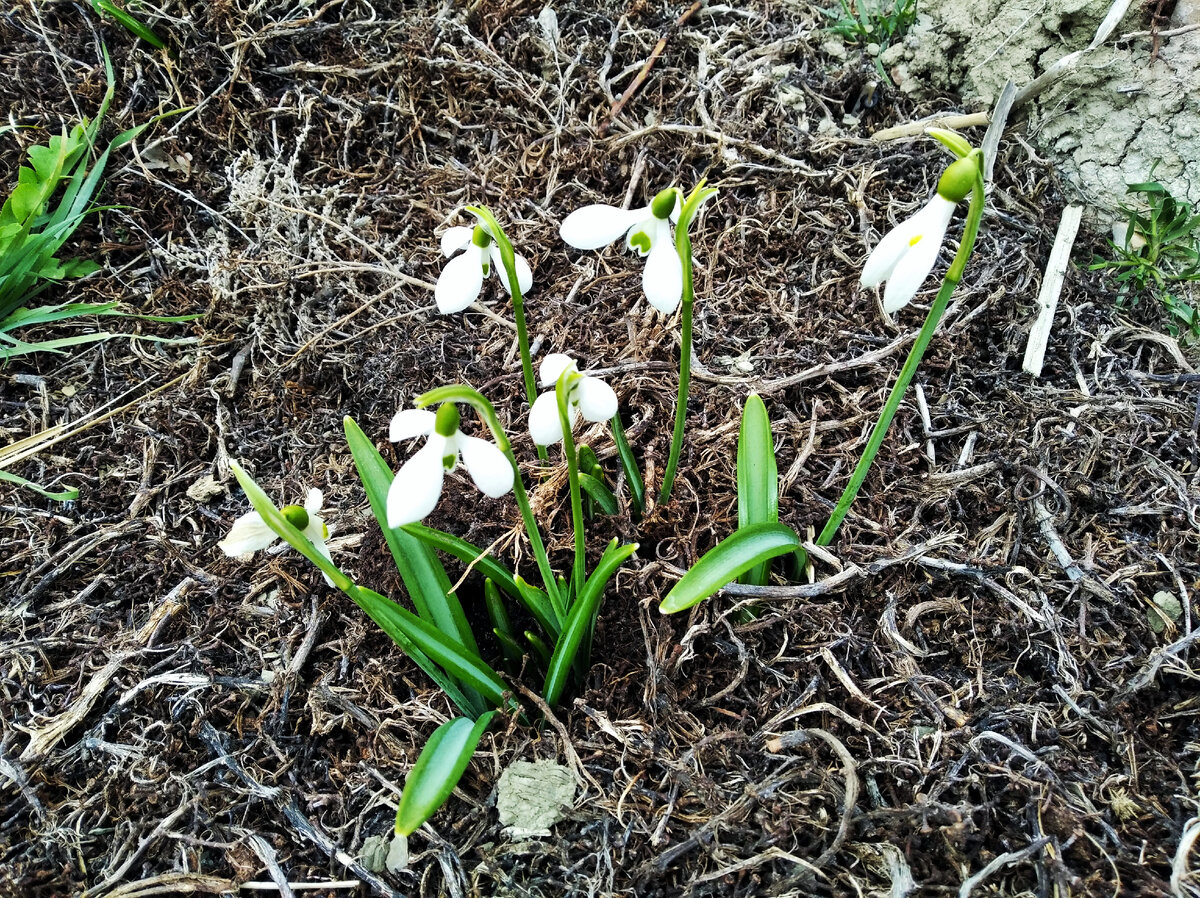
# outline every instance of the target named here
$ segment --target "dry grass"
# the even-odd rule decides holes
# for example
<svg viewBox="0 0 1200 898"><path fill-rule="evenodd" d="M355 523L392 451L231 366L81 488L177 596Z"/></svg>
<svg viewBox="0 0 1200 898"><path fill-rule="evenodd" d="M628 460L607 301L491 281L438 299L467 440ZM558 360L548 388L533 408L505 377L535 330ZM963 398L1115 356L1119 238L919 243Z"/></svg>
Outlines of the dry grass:
<svg viewBox="0 0 1200 898"><path fill-rule="evenodd" d="M155 56L103 25L120 70L114 129L181 106L110 180L104 199L127 207L107 214L80 247L111 265L76 294L118 298L151 313L204 312L193 348L116 343L65 357L39 357L0 372L0 429L9 443L79 419L130 389L175 385L19 464L23 477L80 484L84 497L67 508L0 486L0 696L0 893L19 895L137 896L233 892L244 882L334 883L405 895L907 895L1116 895L1189 893L1197 760L1191 599L1200 581L1195 376L1188 357L1150 325L1116 318L1107 286L1088 273L1070 274L1041 381L1020 373L1021 355L1061 202L1051 174L1015 138L1005 141L977 255L918 377L924 401L905 403L861 498L813 583L754 597L763 615L742 624L736 589L678 619L653 610L676 576L736 522L732 461L741 399L752 389L766 396L779 447L783 519L801 531L820 524L838 496L920 321L915 310L887 322L854 273L880 232L923 200L941 161L931 146L869 143L872 130L932 112L886 94L863 122L822 136L823 116L840 125L872 69L822 57L813 8L708 6L671 31L682 9L649 4L557 8L557 38L535 4L484 2L465 10L342 2L308 5L239 1L162 5L179 56ZM528 311L541 351L571 350L614 382L646 468L661 475L668 439L678 329L648 311L626 255L565 252L554 235L562 216L585 201L642 202L669 182L689 186L703 175L722 190L696 227L698 371L677 499L636 529L640 557L619 574L601 616L592 688L539 732L515 723L492 733L450 805L414 838L410 872L371 874L354 860L366 837L389 830L399 786L425 736L451 712L446 699L342 598L289 553L247 568L220 557L214 546L245 501L188 489L240 458L273 495L325 489L339 561L381 592L399 589L339 433L344 413L382 439L389 416L425 388L462 379L484 390L520 431L520 374L506 302L488 286L482 307L448 319L431 313L438 234L467 202L489 203L536 270ZM0 21L1 93L15 122L51 128L93 107L102 85L94 22L72 4L21 5ZM575 810L547 841L506 841L491 808L501 767L534 756L572 763L581 783ZM517 521L508 502L443 502L434 522L487 546ZM556 552L569 540L560 480L548 480L537 496ZM601 137L614 105L665 32L669 42L644 84ZM1157 635L1148 622L1151 595L1177 592L1187 614ZM600 528L632 538L634 523L621 517ZM7 176L21 135L5 137Z"/></svg>

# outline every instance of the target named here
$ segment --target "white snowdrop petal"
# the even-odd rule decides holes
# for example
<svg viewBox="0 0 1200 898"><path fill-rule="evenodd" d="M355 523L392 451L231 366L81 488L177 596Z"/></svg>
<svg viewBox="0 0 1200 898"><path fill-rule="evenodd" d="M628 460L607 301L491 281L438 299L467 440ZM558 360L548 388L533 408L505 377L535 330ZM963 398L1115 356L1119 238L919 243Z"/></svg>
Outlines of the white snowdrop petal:
<svg viewBox="0 0 1200 898"><path fill-rule="evenodd" d="M625 210L606 204L593 204L581 208L571 213L560 227L560 238L572 247L583 250L594 250L613 242L649 214L649 208L634 210Z"/></svg>
<svg viewBox="0 0 1200 898"><path fill-rule="evenodd" d="M533 275L528 261L521 254L515 254L514 263L519 285L523 295L533 287Z"/></svg>
<svg viewBox="0 0 1200 898"><path fill-rule="evenodd" d="M314 487L309 489L304 500L303 507L310 513L310 517L321 510L323 503L323 492L318 488Z"/></svg>
<svg viewBox="0 0 1200 898"><path fill-rule="evenodd" d="M617 413L618 401L614 391L607 383L595 377L585 376L577 385L574 397L583 416L588 420L594 422L607 421Z"/></svg>
<svg viewBox="0 0 1200 898"><path fill-rule="evenodd" d="M506 494L513 488L514 472L508 459L496 445L488 440L463 435L458 438L463 462L476 486L486 495L492 498L497 498Z"/></svg>
<svg viewBox="0 0 1200 898"><path fill-rule="evenodd" d="M388 526L393 528L420 521L434 510L441 493L444 479L442 456L444 441L431 439L396 474L389 489L387 499L387 514Z"/></svg>
<svg viewBox="0 0 1200 898"><path fill-rule="evenodd" d="M440 249L444 256L448 258L464 248L471 243L473 235L473 227L455 226L447 230L440 238Z"/></svg>
<svg viewBox="0 0 1200 898"><path fill-rule="evenodd" d="M389 441L397 442L429 434L433 432L436 419L435 413L426 409L405 409L398 412L391 421L389 432Z"/></svg>
<svg viewBox="0 0 1200 898"><path fill-rule="evenodd" d="M315 550L324 558L332 563L331 554L326 542L326 530L323 519L311 514L309 524L302 532L312 544ZM328 586L334 586L333 580L326 573L321 572Z"/></svg>
<svg viewBox="0 0 1200 898"><path fill-rule="evenodd" d="M652 247L643 272L643 290L648 300L655 309L664 314L673 314L679 303L682 295L683 283L682 267L673 243L669 239L657 239Z"/></svg>
<svg viewBox="0 0 1200 898"><path fill-rule="evenodd" d="M548 446L560 442L563 438L563 433L559 416L555 391L551 390L538 396L530 410L529 419L529 429L531 437L537 445Z"/></svg>
<svg viewBox="0 0 1200 898"><path fill-rule="evenodd" d="M911 301L934 266L947 228L954 211L954 204L936 196L913 220L918 227L910 239L908 249L895 266L889 277L884 297L884 310L890 314L902 308Z"/></svg>
<svg viewBox="0 0 1200 898"><path fill-rule="evenodd" d="M519 254L514 253L514 267L518 280L518 284L523 295L532 288L533 278L530 267L526 259ZM498 246L493 243L490 249L490 256L498 278L505 292L511 295L510 287L507 274L504 269L501 253Z"/></svg>
<svg viewBox="0 0 1200 898"><path fill-rule="evenodd" d="M889 277L902 257L907 253L911 240L917 233L916 229L920 224L915 217L904 221L885 235L870 254L864 266L860 281L863 287L876 287Z"/></svg>
<svg viewBox="0 0 1200 898"><path fill-rule="evenodd" d="M483 280L483 272L480 253L473 251L479 249L472 244L465 252L451 260L444 268L437 282L435 290L435 299L439 312L446 314L459 312L467 308L479 295Z"/></svg>
<svg viewBox="0 0 1200 898"><path fill-rule="evenodd" d="M554 385L565 370L575 364L574 360L568 355L564 353L549 353L541 362L539 368L539 376L542 386L549 386Z"/></svg>
<svg viewBox="0 0 1200 898"><path fill-rule="evenodd" d="M254 511L250 511L235 520L227 537L217 545L227 555L236 557L264 549L273 544L278 538L258 513Z"/></svg>

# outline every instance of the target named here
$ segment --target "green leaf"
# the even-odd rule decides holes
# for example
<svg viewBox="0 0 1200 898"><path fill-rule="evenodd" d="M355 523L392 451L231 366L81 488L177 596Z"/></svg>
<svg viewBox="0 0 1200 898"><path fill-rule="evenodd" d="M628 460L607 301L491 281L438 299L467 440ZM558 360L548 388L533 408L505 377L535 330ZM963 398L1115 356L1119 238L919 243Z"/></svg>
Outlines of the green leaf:
<svg viewBox="0 0 1200 898"><path fill-rule="evenodd" d="M509 616L500 594L493 581L487 578L484 582L485 606L493 626L493 630L500 642L507 663L512 670L518 669L523 652L518 647Z"/></svg>
<svg viewBox="0 0 1200 898"><path fill-rule="evenodd" d="M611 419L611 431L625 479L630 491L631 506L635 518L639 517L644 513L645 503L645 487L637 461L627 439L619 413Z"/></svg>
<svg viewBox="0 0 1200 898"><path fill-rule="evenodd" d="M457 596L452 592L449 578L437 557L425 543L401 529L388 528L386 510L388 490L393 480L392 471L373 444L353 419L347 416L343 421L346 438L373 512L407 590L419 615L472 654L479 656L478 646Z"/></svg>
<svg viewBox="0 0 1200 898"><path fill-rule="evenodd" d="M537 634L527 629L524 633L525 638L531 649L535 661L541 670L545 670L549 668L551 657L551 652L545 641Z"/></svg>
<svg viewBox="0 0 1200 898"><path fill-rule="evenodd" d="M165 44L161 38L147 26L133 16L116 6L109 0L91 0L91 7L98 13L106 13L114 19L133 35L145 41L158 49L165 49Z"/></svg>
<svg viewBox="0 0 1200 898"><path fill-rule="evenodd" d="M738 528L756 524L778 522L778 477L770 421L763 401L757 394L751 393L746 400L741 421L737 453ZM769 581L770 562L767 561L747 571L739 582L763 586Z"/></svg>
<svg viewBox="0 0 1200 898"><path fill-rule="evenodd" d="M476 690L491 707L498 707L505 704L505 692L507 688L497 673L477 655L467 653L461 645L406 609L392 603L394 607L392 621L425 654L459 682Z"/></svg>
<svg viewBox="0 0 1200 898"><path fill-rule="evenodd" d="M405 526L402 530L432 547L447 553L470 565L486 578L493 580L501 590L521 602L549 633L556 634L560 628L548 598L543 591L513 575L508 569L482 549L458 537L422 524L417 523Z"/></svg>
<svg viewBox="0 0 1200 898"><path fill-rule="evenodd" d="M557 638L561 630L561 626L546 593L518 575L513 579L518 591L518 598L536 619L544 631L553 638Z"/></svg>
<svg viewBox="0 0 1200 898"><path fill-rule="evenodd" d="M661 613L675 613L689 608L710 596L748 570L761 563L777 556L794 552L801 547L800 539L789 527L776 523L763 523L739 529L708 552L677 582L660 605Z"/></svg>
<svg viewBox="0 0 1200 898"><path fill-rule="evenodd" d="M453 702L463 713L477 716L490 708L474 689L462 689L456 681L429 658L409 637L398 612L400 607L390 599L363 587L357 587L355 591L347 593L367 616L450 697Z"/></svg>
<svg viewBox="0 0 1200 898"><path fill-rule="evenodd" d="M590 647L584 647L585 638L589 641L607 583L624 561L638 549L637 543L619 545L615 539L609 543L595 569L576 598L568 614L562 633L556 642L543 689L543 697L552 708L561 698L577 656L582 650L590 655Z"/></svg>
<svg viewBox="0 0 1200 898"><path fill-rule="evenodd" d="M406 779L395 822L395 833L405 836L411 835L443 805L463 775L478 744L496 712L491 710L474 721L465 717L455 718L439 726L430 737Z"/></svg>
<svg viewBox="0 0 1200 898"><path fill-rule="evenodd" d="M605 515L615 515L618 511L618 505L614 494L604 483L593 476L581 472L578 476L580 486L600 508Z"/></svg>
<svg viewBox="0 0 1200 898"><path fill-rule="evenodd" d="M404 533L433 549L443 551L457 558L494 582L509 595L519 598L519 592L514 582L512 573L502 564L482 549L456 536L420 523L413 523L400 528Z"/></svg>
<svg viewBox="0 0 1200 898"><path fill-rule="evenodd" d="M0 469L0 481L8 482L33 491L49 499L62 502L73 501L79 497L80 491L74 488L58 492L49 491L34 483L13 473Z"/></svg>

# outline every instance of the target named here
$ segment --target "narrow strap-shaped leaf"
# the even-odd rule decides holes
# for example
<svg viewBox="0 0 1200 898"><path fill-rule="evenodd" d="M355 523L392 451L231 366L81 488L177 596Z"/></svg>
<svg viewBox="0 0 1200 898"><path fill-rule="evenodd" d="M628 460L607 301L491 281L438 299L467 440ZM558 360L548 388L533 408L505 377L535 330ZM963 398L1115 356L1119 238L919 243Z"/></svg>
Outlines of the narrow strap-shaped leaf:
<svg viewBox="0 0 1200 898"><path fill-rule="evenodd" d="M399 607L392 600L364 587L359 587L349 595L368 617L388 635L407 656L440 687L463 713L474 716L484 713L489 707L474 689L462 689L456 681L429 658L409 637L402 624L398 623L395 609Z"/></svg>
<svg viewBox="0 0 1200 898"><path fill-rule="evenodd" d="M777 523L754 524L739 529L708 552L681 578L666 596L660 606L661 613L673 613L688 609L714 593L754 566L774 557L793 552L801 546L800 540L791 528Z"/></svg>
<svg viewBox="0 0 1200 898"><path fill-rule="evenodd" d="M392 621L417 647L458 681L475 689L493 707L502 706L505 702L504 694L507 687L497 673L478 656L467 653L460 645L414 614L393 603Z"/></svg>
<svg viewBox="0 0 1200 898"><path fill-rule="evenodd" d="M595 569L572 606L561 634L555 645L543 689L543 697L552 708L560 700L581 645L592 630L608 581L624 561L638 549L637 543L621 545L614 539L606 548Z"/></svg>
<svg viewBox="0 0 1200 898"><path fill-rule="evenodd" d="M534 617L545 632L552 638L556 639L561 630L548 597L544 592L526 581L518 575L513 579L518 591L519 599Z"/></svg>
<svg viewBox="0 0 1200 898"><path fill-rule="evenodd" d="M763 401L757 394L751 393L746 400L741 420L737 453L738 528L760 523L774 523L778 521L778 477L770 421ZM746 571L740 578L740 582L755 585L765 585L769 578L770 564L769 560Z"/></svg>
<svg viewBox="0 0 1200 898"><path fill-rule="evenodd" d="M603 482L592 476L581 472L579 476L579 484L581 488L599 507L605 515L617 515L618 507L617 502L613 493Z"/></svg>
<svg viewBox="0 0 1200 898"><path fill-rule="evenodd" d="M152 45L157 49L165 49L165 44L160 37L146 25L108 0L91 0L91 5L97 13L104 12L114 19L132 34Z"/></svg>
<svg viewBox="0 0 1200 898"><path fill-rule="evenodd" d="M537 634L531 631L525 630L524 635L532 650L532 654L540 669L544 671L548 669L551 661L551 651L545 641Z"/></svg>
<svg viewBox="0 0 1200 898"><path fill-rule="evenodd" d="M645 501L645 486L636 459L627 439L620 417L619 413L610 421L611 431L625 478L626 483L630 491L630 503L635 517L639 517L644 513Z"/></svg>
<svg viewBox="0 0 1200 898"><path fill-rule="evenodd" d="M484 583L484 593L486 610L493 625L493 631L500 640L505 659L509 666L514 668L519 665L522 653L519 649L514 653L510 648L517 645L515 634L512 629L511 621L501 596L493 581L487 579Z"/></svg>
<svg viewBox="0 0 1200 898"><path fill-rule="evenodd" d="M5 470L0 470L0 481L5 481L30 490L52 500L61 502L72 501L79 497L80 491L76 488L72 488L65 491L55 492L47 490L33 482ZM2 351L0 351L0 357L2 357Z"/></svg>
<svg viewBox="0 0 1200 898"><path fill-rule="evenodd" d="M450 581L442 565L433 552L425 543L401 529L390 528L387 524L387 494L393 479L392 471L373 444L353 419L346 417L343 422L346 438L372 509L419 616L452 638L472 654L479 655L478 646L457 596L450 591Z"/></svg>
<svg viewBox="0 0 1200 898"><path fill-rule="evenodd" d="M396 815L395 833L405 836L411 835L443 805L464 773L482 736L496 713L490 710L474 721L466 717L455 718L439 726L430 737L407 778Z"/></svg>
<svg viewBox="0 0 1200 898"><path fill-rule="evenodd" d="M504 632L497 628L493 628L493 633L500 644L508 672L515 676L520 670L522 659L526 653L514 636Z"/></svg>
<svg viewBox="0 0 1200 898"><path fill-rule="evenodd" d="M485 577L494 581L499 588L515 598L519 598L519 592L514 582L513 575L506 567L482 549L456 536L420 523L414 523L402 527L403 532L420 541L431 548L446 552L471 566Z"/></svg>

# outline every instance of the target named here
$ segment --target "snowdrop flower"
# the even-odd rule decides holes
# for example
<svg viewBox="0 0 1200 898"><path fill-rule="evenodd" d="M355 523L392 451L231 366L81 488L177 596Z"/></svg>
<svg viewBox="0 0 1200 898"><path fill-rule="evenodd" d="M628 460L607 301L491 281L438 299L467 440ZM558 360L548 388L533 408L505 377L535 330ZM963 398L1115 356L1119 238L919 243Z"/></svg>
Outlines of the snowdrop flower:
<svg viewBox="0 0 1200 898"><path fill-rule="evenodd" d="M862 287L874 287L887 280L883 304L886 313L894 313L910 302L932 269L958 202L969 195L978 175L978 168L973 158L963 158L950 165L943 174L934 197L917 213L890 231L875 248L865 263L861 278Z"/></svg>
<svg viewBox="0 0 1200 898"><path fill-rule="evenodd" d="M424 447L408 460L393 479L387 498L388 526L394 528L419 521L432 512L442 492L445 472L454 470L460 458L477 487L488 497L497 498L511 491L514 481L513 468L505 454L492 442L463 434L459 429L460 415L454 402L448 402L441 405L436 413L423 409L402 410L392 419L389 438L394 442L424 436L428 438Z"/></svg>
<svg viewBox="0 0 1200 898"><path fill-rule="evenodd" d="M572 247L584 250L598 249L625 235L626 246L646 259L643 275L644 294L653 307L664 314L672 314L680 302L683 286L682 265L676 251L670 223L678 218L680 197L678 188L669 188L658 193L649 206L629 211L605 204L589 205L572 212L561 225L560 237Z"/></svg>
<svg viewBox="0 0 1200 898"><path fill-rule="evenodd" d="M227 537L217 545L227 556L238 557L268 548L280 538L267 524L258 512L250 511L235 520ZM323 505L323 494L320 489L314 488L309 490L303 505L287 505L280 510L282 515L311 542L316 551L326 559L330 559L330 553L326 543L330 534L330 530L318 513ZM326 576L326 582L333 586L332 580Z"/></svg>
<svg viewBox="0 0 1200 898"><path fill-rule="evenodd" d="M568 404L568 415L573 429L581 413L588 421L599 422L611 419L617 412L617 398L611 387L596 377L578 374L575 361L565 354L553 353L546 356L538 369L542 385L552 388L538 397L530 411L529 422L530 434L536 444L545 446L557 443L564 437L558 410L555 386L562 374L568 370L575 372L569 383Z"/></svg>
<svg viewBox="0 0 1200 898"><path fill-rule="evenodd" d="M467 308L479 296L484 278L495 268L505 292L510 292L507 275L504 270L498 246L481 224L474 227L454 226L442 235L440 243L442 253L447 259L460 253L446 265L436 284L435 297L438 310L444 314L459 312ZM523 294L532 288L532 273L528 263L521 255L515 254L514 265L520 289Z"/></svg>

